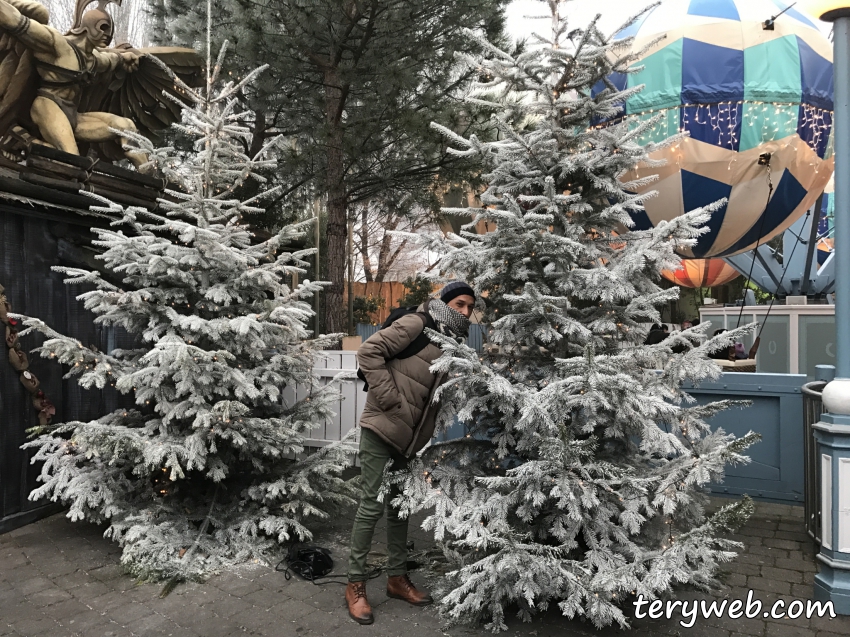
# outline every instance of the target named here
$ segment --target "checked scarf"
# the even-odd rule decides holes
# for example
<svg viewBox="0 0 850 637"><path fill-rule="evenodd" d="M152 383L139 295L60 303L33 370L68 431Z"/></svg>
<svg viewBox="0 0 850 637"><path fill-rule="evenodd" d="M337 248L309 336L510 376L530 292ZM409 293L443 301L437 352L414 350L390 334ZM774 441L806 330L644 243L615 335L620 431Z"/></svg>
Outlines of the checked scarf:
<svg viewBox="0 0 850 637"><path fill-rule="evenodd" d="M469 332L470 323L469 319L439 299L430 299L425 307L427 311L437 324L437 330L443 334L461 342L465 340Z"/></svg>

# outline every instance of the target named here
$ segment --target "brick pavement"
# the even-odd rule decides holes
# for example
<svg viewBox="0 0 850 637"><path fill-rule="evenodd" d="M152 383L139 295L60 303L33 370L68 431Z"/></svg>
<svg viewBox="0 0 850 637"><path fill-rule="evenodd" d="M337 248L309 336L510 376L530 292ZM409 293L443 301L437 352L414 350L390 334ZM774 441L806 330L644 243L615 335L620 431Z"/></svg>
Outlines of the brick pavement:
<svg viewBox="0 0 850 637"><path fill-rule="evenodd" d="M211 578L207 583L182 585L163 600L158 597L160 586L135 584L118 566L119 549L101 536L102 529L88 524L72 524L59 514L0 537L0 637L155 637L223 637L246 635L292 637L371 635L378 637L407 637L484 635L483 629L457 628L444 632L432 608L418 609L385 597L383 576L370 582L368 587L376 618L374 626L360 627L347 618L340 585L316 586L295 578L287 581L282 573L256 565ZM759 590L762 601L770 605L777 599L809 599L816 570L813 544L804 532L801 507L760 504L755 516L737 538L748 544L746 550L723 571L729 598L746 598L747 589ZM674 620L635 620L629 633L613 628L597 631L590 624L561 618L556 607L529 625L511 619L507 635L562 637L632 635L636 637L688 636L697 637L836 637L850 634L850 616L831 620L699 619L693 628L683 628ZM326 526L316 541L332 549L339 573L344 571L347 536L352 520L343 517ZM411 536L419 549L428 545L428 536L411 523ZM681 592L679 599L703 599L699 594ZM386 547L376 542L375 559ZM411 579L421 584L423 575L414 572ZM383 538L383 526L376 535L376 540Z"/></svg>

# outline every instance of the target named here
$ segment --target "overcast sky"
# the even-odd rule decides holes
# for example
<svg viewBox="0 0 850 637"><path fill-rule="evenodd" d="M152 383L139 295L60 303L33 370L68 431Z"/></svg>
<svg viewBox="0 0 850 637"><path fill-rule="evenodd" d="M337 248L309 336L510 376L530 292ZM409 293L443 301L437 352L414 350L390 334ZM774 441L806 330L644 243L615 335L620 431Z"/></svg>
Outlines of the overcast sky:
<svg viewBox="0 0 850 637"><path fill-rule="evenodd" d="M624 7L632 11L639 10L640 4L632 0L576 0L567 5L571 22L577 27L583 26L598 13L603 14L602 25L605 29L615 29L620 25L616 22L623 22L628 17L623 15ZM514 0L507 9L508 25L509 32L516 37L525 37L536 31L542 35L548 36L550 32L550 22L546 20L535 20L526 18L526 16L549 16L548 3L538 0Z"/></svg>
<svg viewBox="0 0 850 637"><path fill-rule="evenodd" d="M605 31L616 29L631 15L639 11L641 7L651 4L651 0L575 0L566 5L570 19L574 27L583 26L598 13L603 14L600 24ZM547 37L550 33L550 23L545 20L531 20L524 16L549 15L548 3L538 0L514 0L507 10L509 32L516 37L526 37L535 31ZM829 34L830 26L822 22L825 34ZM799 6L805 8L806 0L801 0Z"/></svg>

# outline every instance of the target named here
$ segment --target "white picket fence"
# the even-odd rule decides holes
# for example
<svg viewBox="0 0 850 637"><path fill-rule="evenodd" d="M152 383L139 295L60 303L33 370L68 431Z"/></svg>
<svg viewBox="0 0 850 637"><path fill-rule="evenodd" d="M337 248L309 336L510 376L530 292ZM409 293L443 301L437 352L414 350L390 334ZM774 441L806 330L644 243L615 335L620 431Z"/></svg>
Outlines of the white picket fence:
<svg viewBox="0 0 850 637"><path fill-rule="evenodd" d="M326 446L332 442L341 440L346 434L356 427L366 402L367 393L363 391L363 382L357 379L340 383L341 396L333 418L329 419L313 430L311 438L305 440L305 446L314 448ZM324 351L317 355L317 360L314 371L324 386L336 375L344 371L354 371L358 368L354 351ZM291 387L287 386L282 393L284 404L290 405L307 397L309 388L302 386Z"/></svg>

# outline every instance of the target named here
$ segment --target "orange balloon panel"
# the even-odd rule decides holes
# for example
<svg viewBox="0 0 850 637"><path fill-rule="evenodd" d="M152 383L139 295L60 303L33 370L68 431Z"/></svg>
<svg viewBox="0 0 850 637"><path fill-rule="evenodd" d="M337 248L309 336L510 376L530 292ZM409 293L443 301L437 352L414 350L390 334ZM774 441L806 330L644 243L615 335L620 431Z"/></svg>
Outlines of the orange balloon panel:
<svg viewBox="0 0 850 637"><path fill-rule="evenodd" d="M740 273L721 259L692 259L682 261L681 267L674 272L662 271L664 278L680 286L691 288L720 286L730 282L739 277Z"/></svg>

